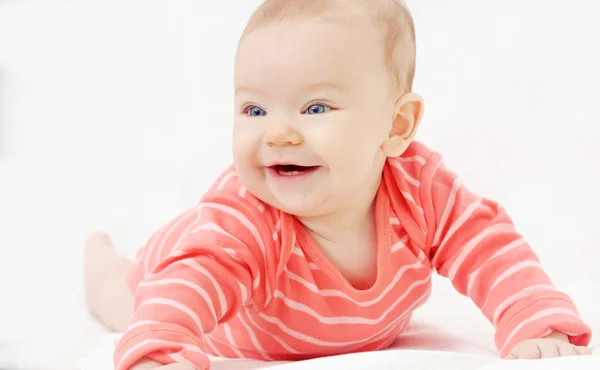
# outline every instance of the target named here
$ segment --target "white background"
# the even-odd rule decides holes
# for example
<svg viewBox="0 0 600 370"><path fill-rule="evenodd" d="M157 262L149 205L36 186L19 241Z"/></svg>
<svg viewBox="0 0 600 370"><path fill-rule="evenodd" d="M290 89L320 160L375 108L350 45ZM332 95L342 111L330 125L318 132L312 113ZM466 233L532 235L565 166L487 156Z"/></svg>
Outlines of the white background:
<svg viewBox="0 0 600 370"><path fill-rule="evenodd" d="M82 302L82 246L86 235L99 227L113 234L120 252L130 257L155 227L195 202L231 159L230 148L233 58L239 33L258 0L180 1L132 0L0 0L0 343L56 335L73 341L89 321ZM416 90L425 97L426 109L419 139L439 151L472 190L502 202L539 255L555 282L574 297L586 319L600 323L599 263L600 155L600 1L501 0L407 0L416 20L418 45ZM460 298L448 293L441 306L433 302L425 309L433 315L445 315Z"/></svg>

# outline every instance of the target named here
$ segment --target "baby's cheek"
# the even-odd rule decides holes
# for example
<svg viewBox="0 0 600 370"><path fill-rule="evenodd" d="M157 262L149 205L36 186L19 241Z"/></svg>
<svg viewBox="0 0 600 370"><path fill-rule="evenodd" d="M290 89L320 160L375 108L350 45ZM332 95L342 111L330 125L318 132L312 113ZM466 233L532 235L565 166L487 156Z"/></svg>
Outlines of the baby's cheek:
<svg viewBox="0 0 600 370"><path fill-rule="evenodd" d="M236 165L244 163L248 163L254 160L256 156L256 149L253 144L252 138L247 136L242 133L234 136L232 142L232 150L233 158L236 163Z"/></svg>
<svg viewBox="0 0 600 370"><path fill-rule="evenodd" d="M350 185L350 184L357 185L365 181L365 180L372 172L375 164L373 152L362 149L359 147L345 153L342 159L337 164L338 173L344 177L343 181Z"/></svg>

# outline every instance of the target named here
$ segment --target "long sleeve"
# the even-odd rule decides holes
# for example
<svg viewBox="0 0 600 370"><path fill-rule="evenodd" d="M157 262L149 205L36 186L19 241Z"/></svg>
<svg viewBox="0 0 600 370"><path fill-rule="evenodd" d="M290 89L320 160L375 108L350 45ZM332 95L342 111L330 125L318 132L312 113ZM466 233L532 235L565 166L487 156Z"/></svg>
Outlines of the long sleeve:
<svg viewBox="0 0 600 370"><path fill-rule="evenodd" d="M446 168L438 154L432 154L421 171L421 186L420 195L428 230L427 247L432 265L441 275L450 279L458 292L471 298L496 329L495 343L502 356L506 355L514 345L524 340L545 336L554 330L566 333L574 345L587 345L591 337L590 328L582 321L570 297L556 289L542 267L536 255L525 240L518 232L504 209L496 203L471 193L460 181L457 176Z"/></svg>
<svg viewBox="0 0 600 370"><path fill-rule="evenodd" d="M140 280L136 288L133 319L129 328L118 342L114 357L115 369L126 370L144 357L166 364L177 362L187 362L199 369L208 369L210 365L204 350L204 335L213 331L218 324L226 321L238 312L240 308L251 300L263 277L265 266L263 241L253 219L252 212L240 205L239 200L215 197L205 199L192 209L176 218L149 240L155 250L168 250L164 257L158 256L158 260ZM149 259L153 253L147 253Z"/></svg>

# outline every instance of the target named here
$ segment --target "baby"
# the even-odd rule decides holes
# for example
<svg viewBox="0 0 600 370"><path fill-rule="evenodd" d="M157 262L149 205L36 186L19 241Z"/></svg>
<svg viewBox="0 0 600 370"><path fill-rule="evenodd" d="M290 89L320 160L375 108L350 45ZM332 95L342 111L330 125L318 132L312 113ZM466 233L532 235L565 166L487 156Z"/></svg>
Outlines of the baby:
<svg viewBox="0 0 600 370"><path fill-rule="evenodd" d="M534 358L587 354L591 333L569 297L556 289L503 208L494 202L471 193L443 163L440 155L414 140L423 112L423 98L411 91L416 59L413 21L406 7L396 0L266 0L252 16L240 40L235 66L234 165L223 173L196 206L183 213L153 235L133 263L116 255L106 235L97 234L89 240L87 250L87 297L90 310L110 329L126 332L117 343L114 359L116 370L157 368L170 369L209 369L208 355L268 360L294 360L386 348L404 331L414 310L428 300L433 270L450 279L459 293L470 297L496 329L495 344L503 358Z"/></svg>

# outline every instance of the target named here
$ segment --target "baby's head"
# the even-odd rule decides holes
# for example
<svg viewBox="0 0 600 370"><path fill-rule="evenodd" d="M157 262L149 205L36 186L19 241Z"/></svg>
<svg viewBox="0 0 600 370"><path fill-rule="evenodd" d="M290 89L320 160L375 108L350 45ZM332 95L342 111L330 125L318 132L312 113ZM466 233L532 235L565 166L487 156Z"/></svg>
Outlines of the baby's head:
<svg viewBox="0 0 600 370"><path fill-rule="evenodd" d="M422 99L411 91L415 67L415 42L413 21L407 8L397 0L266 0L252 16L241 38L235 64L235 119L233 144L234 160L239 178L251 193L270 205L295 215L305 217L322 215L361 205L372 198L378 187L386 158L401 155L413 139L422 113Z"/></svg>

